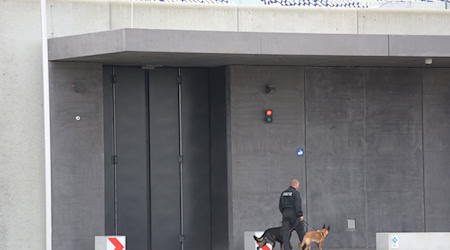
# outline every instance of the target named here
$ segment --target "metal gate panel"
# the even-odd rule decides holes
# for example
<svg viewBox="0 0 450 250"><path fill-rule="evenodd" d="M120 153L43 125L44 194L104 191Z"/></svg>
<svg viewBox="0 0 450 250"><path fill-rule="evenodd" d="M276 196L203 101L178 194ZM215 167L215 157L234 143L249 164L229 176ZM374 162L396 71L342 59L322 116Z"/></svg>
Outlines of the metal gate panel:
<svg viewBox="0 0 450 250"><path fill-rule="evenodd" d="M116 176L117 200L116 212L117 220L117 233L123 235L127 235L127 249L134 250L148 249L149 233L149 220L148 167L148 149L147 140L148 122L146 93L145 74L140 68L126 67L114 67L113 72L115 79L116 121L117 169ZM114 166L111 160L105 160L111 164L106 164L106 171L113 174L108 174L109 178L107 188L113 188L113 190L106 190L107 193L114 193ZM114 206L114 202L108 201L107 203ZM108 194L108 199L115 198ZM106 220L115 220L114 217ZM106 209L111 212L111 207Z"/></svg>
<svg viewBox="0 0 450 250"><path fill-rule="evenodd" d="M115 214L114 208L115 204L114 199L114 171L112 162L113 150L113 110L112 85L113 71L111 66L106 66L103 70L103 83L104 117L104 159L105 167L104 171L105 175L105 235L110 235L114 234L115 230L115 224L114 220Z"/></svg>
<svg viewBox="0 0 450 250"><path fill-rule="evenodd" d="M209 121L209 95L208 70L199 68L185 68L181 69L182 89L182 113L184 168L183 173L184 187L184 212L185 250L211 250L211 199L210 166L210 144Z"/></svg>
<svg viewBox="0 0 450 250"><path fill-rule="evenodd" d="M184 225L185 233L184 250L211 250L211 201L209 107L208 69L192 69L162 68L146 71L139 68L127 67L105 67L104 78L112 79L112 72L116 77L115 93L116 118L117 172L117 203L114 202L114 164L108 159L114 159L114 152L113 95L113 86L109 80L105 80L105 120L105 175L107 179L105 184L106 194L106 233L115 233L114 219L116 210L118 234L126 234L128 249L180 249L181 221L179 147L181 141L184 150L183 165ZM178 114L178 76L181 72L182 114L180 121ZM179 137L179 124L182 129L182 141Z"/></svg>
<svg viewBox="0 0 450 250"><path fill-rule="evenodd" d="M178 155L178 147L179 143L178 132L178 90L177 81L178 69L164 69L149 70L149 92L150 126L150 172L151 194L151 215L152 249L180 249L180 244L179 240L180 232L180 195Z"/></svg>

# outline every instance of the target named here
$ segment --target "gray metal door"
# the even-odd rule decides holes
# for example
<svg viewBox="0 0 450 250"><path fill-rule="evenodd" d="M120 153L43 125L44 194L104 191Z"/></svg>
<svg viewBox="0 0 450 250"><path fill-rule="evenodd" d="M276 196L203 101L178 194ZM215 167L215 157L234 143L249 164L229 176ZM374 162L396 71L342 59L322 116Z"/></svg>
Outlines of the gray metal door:
<svg viewBox="0 0 450 250"><path fill-rule="evenodd" d="M151 215L152 249L180 249L180 191L178 158L179 150L178 119L178 102L177 69L159 69L149 71L149 108L151 117L150 122L150 172L151 194Z"/></svg>
<svg viewBox="0 0 450 250"><path fill-rule="evenodd" d="M185 249L190 250L211 250L211 200L210 161L210 142L209 119L209 95L208 72L206 69L181 69L182 93L182 114L184 169L183 181L184 185L184 213Z"/></svg>
<svg viewBox="0 0 450 250"><path fill-rule="evenodd" d="M211 250L211 197L210 168L209 101L208 69L196 69L160 68L154 70L144 71L139 68L125 67L105 67L105 157L113 159L117 153L116 178L117 195L114 195L114 161L106 161L105 171L106 195L107 233L115 233L115 224L118 233L127 235L127 246L130 250L153 249L169 249L204 250ZM115 99L113 93L113 85L107 80L114 70L115 76ZM115 123L112 122L114 111L114 98L115 100ZM182 163L183 175L180 175L180 163ZM184 155L180 158L180 145ZM181 105L179 105L179 93L181 97ZM179 241L184 238L183 245ZM117 223L111 223L116 218ZM115 153L114 143L117 145Z"/></svg>
<svg viewBox="0 0 450 250"><path fill-rule="evenodd" d="M208 73L207 69L157 69L149 71L150 120L151 202L152 220L151 224L152 232L152 249L180 249L180 242L181 228L184 228L184 249L191 250L211 250L210 161L209 128L209 94ZM180 206L180 191L179 142L183 147L183 175L183 206ZM178 115L178 95L179 87L181 83L181 122ZM179 125L182 129L180 139Z"/></svg>
<svg viewBox="0 0 450 250"><path fill-rule="evenodd" d="M127 249L134 250L149 249L149 211L148 162L148 117L145 73L140 68L126 67L105 67L105 112L105 127L105 157L106 219L106 234L127 235Z"/></svg>

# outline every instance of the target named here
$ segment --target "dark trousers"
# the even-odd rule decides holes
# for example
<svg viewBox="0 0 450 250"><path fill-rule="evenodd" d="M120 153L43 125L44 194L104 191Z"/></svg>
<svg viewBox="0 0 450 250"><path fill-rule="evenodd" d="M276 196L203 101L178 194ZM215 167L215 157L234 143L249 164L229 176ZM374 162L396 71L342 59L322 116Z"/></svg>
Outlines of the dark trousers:
<svg viewBox="0 0 450 250"><path fill-rule="evenodd" d="M292 230L296 231L300 242L302 241L305 233L304 232L304 227L302 222L300 222L300 218L295 215L297 214L288 211L283 213L283 218L281 230L282 235L283 239L284 250L290 250L289 246L290 246L289 242L291 237Z"/></svg>

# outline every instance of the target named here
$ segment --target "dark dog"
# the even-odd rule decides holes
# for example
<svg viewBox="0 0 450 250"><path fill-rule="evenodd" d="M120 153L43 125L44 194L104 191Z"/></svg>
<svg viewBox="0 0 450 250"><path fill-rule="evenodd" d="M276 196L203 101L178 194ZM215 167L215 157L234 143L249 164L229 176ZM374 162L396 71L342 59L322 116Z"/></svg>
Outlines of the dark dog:
<svg viewBox="0 0 450 250"><path fill-rule="evenodd" d="M265 246L268 243L272 245L273 249L275 248L276 242L280 242L280 250L282 249L283 245L283 240L281 231L281 227L277 227L273 228L266 229L262 236L258 238L259 237L254 236L255 241L259 242L258 250ZM290 249L293 249L291 244L289 242Z"/></svg>

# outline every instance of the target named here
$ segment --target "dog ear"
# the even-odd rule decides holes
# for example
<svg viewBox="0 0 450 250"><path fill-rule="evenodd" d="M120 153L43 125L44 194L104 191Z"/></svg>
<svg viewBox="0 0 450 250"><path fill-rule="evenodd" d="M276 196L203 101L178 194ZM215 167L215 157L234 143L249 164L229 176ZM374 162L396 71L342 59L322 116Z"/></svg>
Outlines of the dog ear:
<svg viewBox="0 0 450 250"><path fill-rule="evenodd" d="M327 228L326 227L325 223L323 226L323 229Z"/></svg>
<svg viewBox="0 0 450 250"><path fill-rule="evenodd" d="M327 229L329 232L330 230L330 224Z"/></svg>

